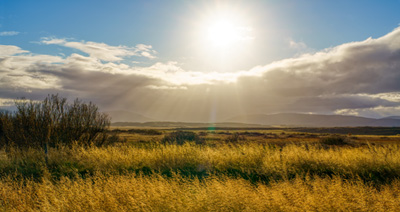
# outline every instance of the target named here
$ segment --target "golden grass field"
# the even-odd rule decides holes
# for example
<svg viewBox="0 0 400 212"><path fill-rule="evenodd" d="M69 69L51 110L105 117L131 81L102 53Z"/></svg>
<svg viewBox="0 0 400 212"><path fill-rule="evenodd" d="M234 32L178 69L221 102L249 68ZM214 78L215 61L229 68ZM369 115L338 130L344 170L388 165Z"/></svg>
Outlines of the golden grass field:
<svg viewBox="0 0 400 212"><path fill-rule="evenodd" d="M400 211L400 136L349 135L341 136L340 143L330 143L325 138L331 138L331 135L266 130L248 131L244 130L230 131L193 131L202 142L187 141L181 144L162 142L165 135L169 134L172 130L157 130L160 134L155 136L145 131L129 131L125 129L118 132L121 141L105 147L61 146L49 149L48 162L45 161L44 153L36 149L20 150L0 150L0 211Z"/></svg>

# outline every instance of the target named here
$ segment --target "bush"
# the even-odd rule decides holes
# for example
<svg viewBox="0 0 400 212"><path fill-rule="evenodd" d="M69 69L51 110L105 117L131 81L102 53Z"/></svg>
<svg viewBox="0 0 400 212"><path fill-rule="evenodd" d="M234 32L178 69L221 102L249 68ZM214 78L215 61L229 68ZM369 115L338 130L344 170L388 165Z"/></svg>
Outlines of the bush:
<svg viewBox="0 0 400 212"><path fill-rule="evenodd" d="M161 141L164 144L175 144L182 145L186 142L194 142L197 144L201 144L205 141L199 137L196 133L189 131L176 131L171 133L170 132L167 136L166 134Z"/></svg>
<svg viewBox="0 0 400 212"><path fill-rule="evenodd" d="M348 144L347 139L341 136L333 135L335 136L330 136L321 138L320 141L321 144L330 145L335 145L337 146L346 145Z"/></svg>
<svg viewBox="0 0 400 212"><path fill-rule="evenodd" d="M49 95L44 101L38 102L23 100L16 101L15 104L17 109L14 113L6 112L0 112L0 140L2 145L13 146L20 148L26 148L31 147L35 148L42 147L49 145L54 146L57 144L70 144L74 142L85 145L95 144L96 145L101 145L106 142L107 138L106 131L110 124L110 118L105 114L99 112L97 106L92 103L84 103L77 99L72 104L68 104L66 98L62 98L57 95Z"/></svg>
<svg viewBox="0 0 400 212"><path fill-rule="evenodd" d="M237 133L233 133L233 134L228 136L225 140L226 143L238 143L240 141L245 141L246 139L247 138L243 135L240 135L240 134L236 132Z"/></svg>
<svg viewBox="0 0 400 212"><path fill-rule="evenodd" d="M128 139L118 136L118 133L113 132L109 134L102 134L102 136L97 139L101 141L102 141L100 145L98 142L94 144L105 146L113 145L119 143L126 143Z"/></svg>

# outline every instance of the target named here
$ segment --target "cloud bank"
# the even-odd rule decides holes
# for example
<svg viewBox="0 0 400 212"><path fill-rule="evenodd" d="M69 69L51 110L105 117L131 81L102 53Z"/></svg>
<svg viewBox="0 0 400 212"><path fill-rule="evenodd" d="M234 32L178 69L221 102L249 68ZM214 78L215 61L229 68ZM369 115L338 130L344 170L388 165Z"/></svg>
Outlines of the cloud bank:
<svg viewBox="0 0 400 212"><path fill-rule="evenodd" d="M377 39L370 38L363 41L347 43L311 54L306 54L246 70L235 72L195 72L181 68L179 63L172 61L163 63L157 62L147 67L130 66L120 62L126 57L137 56L153 59L155 52L151 46L140 44L134 47L116 46L86 41L77 42L54 38L44 38L41 42L47 45L56 45L76 49L88 55L74 53L66 57L36 54L11 45L0 45L0 98L5 100L13 99L23 96L34 99L41 99L49 93L59 93L64 96L72 98L78 97L96 102L103 110L128 110L161 120L188 121L220 121L241 114L292 112L356 115L379 117L400 114L400 27Z"/></svg>

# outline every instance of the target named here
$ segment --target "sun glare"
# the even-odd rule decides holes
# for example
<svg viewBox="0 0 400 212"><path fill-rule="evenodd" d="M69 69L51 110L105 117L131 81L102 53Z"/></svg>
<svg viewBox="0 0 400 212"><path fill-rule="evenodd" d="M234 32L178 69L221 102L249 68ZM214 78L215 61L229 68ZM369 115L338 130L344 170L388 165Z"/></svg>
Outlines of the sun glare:
<svg viewBox="0 0 400 212"><path fill-rule="evenodd" d="M238 28L234 26L231 22L225 20L221 20L209 26L207 33L207 37L208 39L213 45L218 46L226 46L240 40L240 32Z"/></svg>
<svg viewBox="0 0 400 212"><path fill-rule="evenodd" d="M249 25L248 19L241 14L240 10L229 8L219 8L218 10L210 12L205 14L202 24L202 39L208 44L212 44L206 46L212 46L219 50L227 50L232 48L238 44L242 44L246 41L252 40L252 29Z"/></svg>
<svg viewBox="0 0 400 212"><path fill-rule="evenodd" d="M247 27L243 27L235 25L233 21L227 20L222 20L224 19L220 20L216 20L212 21L213 22L208 25L207 32L207 40L216 47L228 47L235 44L236 43L248 40L251 40L252 38L249 34L251 30L251 28Z"/></svg>
<svg viewBox="0 0 400 212"><path fill-rule="evenodd" d="M233 72L244 68L248 62L247 58L251 57L253 51L255 47L255 37L257 36L257 32L254 24L251 14L246 13L245 9L227 5L221 5L221 4L213 8L204 8L198 15L194 17L193 27L189 34L192 36L191 51L196 52L194 57L199 62L198 69L217 72Z"/></svg>

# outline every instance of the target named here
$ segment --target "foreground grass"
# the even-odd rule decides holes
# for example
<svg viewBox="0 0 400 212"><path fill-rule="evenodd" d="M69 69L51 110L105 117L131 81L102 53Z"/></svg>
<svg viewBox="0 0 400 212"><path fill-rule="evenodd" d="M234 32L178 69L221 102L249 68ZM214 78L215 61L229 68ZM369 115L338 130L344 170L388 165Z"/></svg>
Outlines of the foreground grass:
<svg viewBox="0 0 400 212"><path fill-rule="evenodd" d="M390 143L369 144L360 139L355 142L346 143L334 139L317 142L319 138L307 135L301 137L288 134L274 135L253 133L232 143L231 134L216 134L206 135L206 142L200 145L190 142L181 145L160 143L162 135L124 135L127 142L105 147L60 146L49 150L47 164L43 152L35 149L0 151L0 211L400 211L400 147L397 137L393 137Z"/></svg>
<svg viewBox="0 0 400 212"><path fill-rule="evenodd" d="M45 176L56 180L63 176L72 177L87 177L97 173L116 175L133 173L149 175L158 174L170 176L174 173L179 173L183 176L204 178L210 175L225 175L235 177L240 177L254 183L260 182L267 183L272 180L282 180L295 178L296 176L305 177L306 175L324 177L338 176L345 179L360 179L365 182L379 185L388 183L399 178L400 174L400 146L396 145L329 148L323 148L319 145L297 145L291 144L283 147L269 146L249 143L238 145L202 146L192 144L178 145L160 145L156 147L143 148L127 145L117 146L84 148L79 146L71 148L61 147L57 149L51 149L47 166L42 152L33 149L0 154L0 175L39 179Z"/></svg>
<svg viewBox="0 0 400 212"><path fill-rule="evenodd" d="M26 180L22 183L7 178L0 181L0 210L7 211L400 211L400 181L396 180L377 189L360 181L346 181L338 177L330 178L308 178L304 179L296 178L290 181L273 182L268 185L261 184L255 185L246 180L222 176L209 178L203 182L196 179L190 179L177 175L172 178L164 177L160 175L146 176L127 175L123 176L111 176L97 175L84 179L80 178L72 179L63 177L59 182L55 183L48 180L37 182Z"/></svg>

